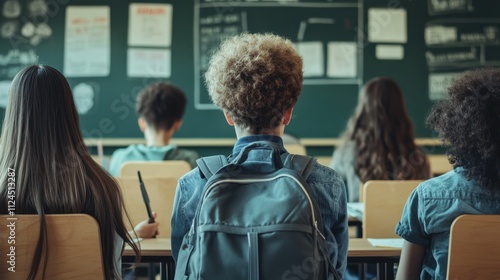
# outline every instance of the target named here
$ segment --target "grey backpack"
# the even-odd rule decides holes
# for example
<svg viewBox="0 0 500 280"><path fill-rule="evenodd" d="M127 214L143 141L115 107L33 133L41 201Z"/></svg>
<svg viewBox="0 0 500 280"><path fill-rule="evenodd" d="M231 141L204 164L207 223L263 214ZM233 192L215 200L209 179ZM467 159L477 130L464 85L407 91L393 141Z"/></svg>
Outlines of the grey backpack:
<svg viewBox="0 0 500 280"><path fill-rule="evenodd" d="M185 235L178 256L175 279L221 279L236 280L240 279L259 280L304 279L329 279L333 276L338 277L330 261L319 210L306 179L315 163L314 159L310 157L287 154L280 156L278 147L272 142L263 141L252 143L242 149L239 155L229 164L224 156L205 157L197 161L200 170L207 179L190 231ZM252 169L244 168L248 153L255 149L269 150L269 166L274 165L274 171L269 173L255 172L255 164Z"/></svg>

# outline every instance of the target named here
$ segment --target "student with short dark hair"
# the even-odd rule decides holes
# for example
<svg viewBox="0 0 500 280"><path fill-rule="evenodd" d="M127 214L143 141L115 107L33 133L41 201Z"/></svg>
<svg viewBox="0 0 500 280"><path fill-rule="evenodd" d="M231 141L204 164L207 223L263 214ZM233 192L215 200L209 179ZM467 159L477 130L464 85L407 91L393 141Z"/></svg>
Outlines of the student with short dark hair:
<svg viewBox="0 0 500 280"><path fill-rule="evenodd" d="M358 104L348 123L347 128L342 137L342 143L335 149L331 167L341 174L345 181L348 191L348 201L353 202L359 202L360 185L370 180L403 180L426 179L431 177L429 163L427 157L420 147L416 146L413 125L406 109L402 91L395 81L387 78L376 78L367 82L359 93Z"/></svg>
<svg viewBox="0 0 500 280"><path fill-rule="evenodd" d="M303 78L302 59L294 49L292 42L275 35L265 34L243 34L226 39L212 57L205 78L209 94L216 105L221 108L229 125L234 127L238 139L228 160L230 162L239 154L243 147L255 142L268 141L278 146L281 154L286 153L282 139L285 127L291 120L293 109L301 92ZM336 172L329 168L316 163L307 179L323 221L323 229L326 236L329 257L338 274L342 275L346 266L348 238L345 187ZM172 218L172 254L176 262L184 235L189 231L205 184L207 180L200 175L200 170L197 168L181 178L177 186ZM246 161L254 163L257 167L265 165L269 151L264 149L257 149L250 152ZM261 169L253 171L263 173Z"/></svg>
<svg viewBox="0 0 500 280"><path fill-rule="evenodd" d="M182 120L187 102L186 98L181 89L169 83L162 82L152 84L139 93L136 104L136 110L138 117L138 124L146 140L146 145L142 144L137 144L131 145L126 148L117 150L112 154L110 166L110 173L115 176L118 176L122 164L128 161L148 161L171 160L185 160L193 167L195 167L198 156L196 152L179 148L175 145L169 143L174 133L179 130L182 124Z"/></svg>
<svg viewBox="0 0 500 280"><path fill-rule="evenodd" d="M83 213L94 217L99 225L105 280L121 279L121 255L124 242L130 245L138 255L138 248L127 231L123 215L124 209L122 194L118 185L111 176L98 165L89 155L79 128L79 119L69 84L63 75L54 68L44 65L35 65L24 68L16 75L11 84L0 141L0 214L8 214L7 201L11 199L8 194L7 169L15 169L15 214L38 214L40 218L40 233L35 251L35 256L31 264L29 279L37 279L46 272L43 261L47 253L47 231L44 215L49 214L66 214ZM143 221L136 229L140 237L152 237L157 230L158 223L148 225Z"/></svg>
<svg viewBox="0 0 500 280"><path fill-rule="evenodd" d="M447 274L449 239L451 225L458 216L465 214L500 214L500 69L479 69L465 73L453 83L449 89L447 98L433 108L427 120L428 125L438 132L440 137L448 147L448 157L454 169L448 173L421 183L410 196L403 211L401 219L396 228L396 233L405 239L396 279L446 279Z"/></svg>

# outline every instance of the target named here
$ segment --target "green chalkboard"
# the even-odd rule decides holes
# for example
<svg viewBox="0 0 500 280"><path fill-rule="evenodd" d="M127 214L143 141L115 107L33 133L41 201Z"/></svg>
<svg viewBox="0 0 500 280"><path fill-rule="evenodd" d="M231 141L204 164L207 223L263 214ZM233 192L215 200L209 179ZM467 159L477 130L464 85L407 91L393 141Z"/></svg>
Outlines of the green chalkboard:
<svg viewBox="0 0 500 280"><path fill-rule="evenodd" d="M359 90L365 81L377 76L391 77L400 84L404 92L408 109L415 125L418 137L433 137L431 131L425 128L424 119L434 100L442 98L443 90L458 72L473 67L499 65L500 24L496 13L500 8L500 1L463 0L459 1L445 0L413 1L407 0L364 0L240 1L176 0L167 1L55 0L2 0L0 20L0 114L3 119L6 92L10 79L26 64L37 62L50 65L63 71L68 60L65 56L67 17L72 8L86 6L109 7L109 63L104 73L82 77L68 75L69 84L79 92L81 128L85 137L126 138L141 137L134 109L134 97L147 84L162 80L169 80L183 89L189 101L183 126L176 136L180 138L223 138L234 137L234 132L225 122L221 113L210 103L202 78L211 52L219 43L222 37L243 32L272 32L290 38L305 57L305 77L303 90L287 132L302 138L335 138L341 133L356 104ZM172 5L171 42L165 46L137 46L129 44L130 3L159 3ZM131 77L127 69L130 51L145 49L170 54L169 74L161 78L146 71L144 75ZM75 69L81 66L73 61Z"/></svg>

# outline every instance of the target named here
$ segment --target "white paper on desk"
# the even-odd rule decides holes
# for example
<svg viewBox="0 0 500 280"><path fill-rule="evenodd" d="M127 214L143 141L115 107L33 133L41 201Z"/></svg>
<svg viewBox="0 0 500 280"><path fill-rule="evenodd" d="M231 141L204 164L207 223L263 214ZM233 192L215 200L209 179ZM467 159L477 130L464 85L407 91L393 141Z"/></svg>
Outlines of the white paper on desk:
<svg viewBox="0 0 500 280"><path fill-rule="evenodd" d="M356 43L352 42L328 42L328 51L327 74L328 77L341 78L351 78L357 76L357 56Z"/></svg>
<svg viewBox="0 0 500 280"><path fill-rule="evenodd" d="M109 6L69 6L66 10L66 18L64 48L64 74L68 77L97 77L108 76L110 72L110 10Z"/></svg>
<svg viewBox="0 0 500 280"><path fill-rule="evenodd" d="M170 77L171 73L171 53L170 49L157 49L135 48L128 49L127 73L128 77L143 77L162 78L166 78Z"/></svg>
<svg viewBox="0 0 500 280"><path fill-rule="evenodd" d="M171 45L172 31L172 17L173 9L171 4L153 4L133 3L129 5L128 46L168 47Z"/></svg>
<svg viewBox="0 0 500 280"><path fill-rule="evenodd" d="M403 238L368 238L368 240L373 246L378 247L385 247L402 248L404 240Z"/></svg>
<svg viewBox="0 0 500 280"><path fill-rule="evenodd" d="M369 42L407 43L407 15L405 9L372 8L368 10L368 38Z"/></svg>
<svg viewBox="0 0 500 280"><path fill-rule="evenodd" d="M323 43L319 41L315 42L299 42L295 44L296 49L303 59L303 63L304 77L320 77L324 75L324 56Z"/></svg>

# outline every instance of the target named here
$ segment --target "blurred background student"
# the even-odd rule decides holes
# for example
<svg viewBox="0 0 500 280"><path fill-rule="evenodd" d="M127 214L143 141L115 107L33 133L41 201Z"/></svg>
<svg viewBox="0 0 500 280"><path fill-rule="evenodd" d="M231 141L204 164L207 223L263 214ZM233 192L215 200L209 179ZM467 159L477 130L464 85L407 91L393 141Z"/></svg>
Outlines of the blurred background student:
<svg viewBox="0 0 500 280"><path fill-rule="evenodd" d="M393 80L386 78L376 78L367 82L359 94L358 103L353 115L349 119L346 131L343 133L341 145L335 149L333 156L331 167L343 176L348 192L348 202L359 202L360 185L369 180L395 180L428 179L431 174L428 160L425 154L415 143L415 135L412 123L406 109L402 92L398 85Z"/></svg>
<svg viewBox="0 0 500 280"><path fill-rule="evenodd" d="M192 168L196 167L196 161L198 154L193 151L179 148L175 145L170 143L170 141L176 131L180 129L187 101L185 96L181 89L169 83L162 82L152 84L140 92L137 98L136 105L136 110L138 117L138 124L140 129L144 134L146 141L146 145L142 144L134 144L122 149L118 149L112 154L109 171L114 176L118 176L122 164L128 161L150 161L173 160L184 160L188 162Z"/></svg>
<svg viewBox="0 0 500 280"><path fill-rule="evenodd" d="M40 233L35 251L35 256L31 264L29 279L42 279L45 272L42 259L46 259L47 249L45 245L47 234L44 217L47 214L62 214L83 213L94 217L99 224L105 279L121 279L121 255L124 242L130 245L137 254L138 250L131 237L132 233L127 232L125 224L123 200L119 187L112 177L97 164L88 153L81 135L78 116L70 87L64 76L51 66L35 65L24 68L16 75L10 87L8 101L0 139L0 166L4 172L0 172L0 214L7 214L7 171L10 167L15 170L16 192L16 214L38 214L40 218ZM152 237L157 230L158 224L148 224L142 221L136 229L140 237Z"/></svg>

